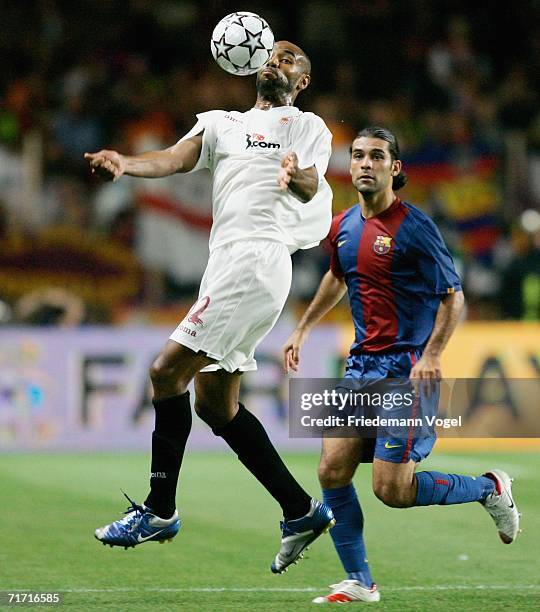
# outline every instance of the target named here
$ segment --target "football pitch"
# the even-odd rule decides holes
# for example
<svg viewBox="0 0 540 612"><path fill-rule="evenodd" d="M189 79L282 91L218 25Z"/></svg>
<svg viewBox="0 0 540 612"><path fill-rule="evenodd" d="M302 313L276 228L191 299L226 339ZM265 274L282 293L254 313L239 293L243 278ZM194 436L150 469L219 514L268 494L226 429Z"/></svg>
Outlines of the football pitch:
<svg viewBox="0 0 540 612"><path fill-rule="evenodd" d="M268 568L279 546L279 507L231 454L188 453L184 461L178 499L183 528L171 544L148 543L129 550L102 546L92 535L95 528L119 518L127 503L120 488L140 503L147 491L148 455L140 454L2 455L0 461L1 520L0 525L0 591L23 591L60 593L64 603L59 607L77 610L181 610L194 611L249 610L280 611L313 610L312 597L328 593L327 585L345 578L328 534L313 544L303 560L284 575L273 575ZM399 510L385 507L374 497L370 487L370 466L361 466L354 481L365 513L367 545L372 571L381 591L380 610L531 610L540 608L540 567L537 560L540 547L540 453L435 454L422 467L477 475L489 467L501 467L515 477L514 489L516 501L523 514L523 532L514 544L505 547L499 540L492 520L479 504ZM293 472L312 494L319 496L315 454L287 454L285 459ZM29 608L50 610L52 606L33 605Z"/></svg>

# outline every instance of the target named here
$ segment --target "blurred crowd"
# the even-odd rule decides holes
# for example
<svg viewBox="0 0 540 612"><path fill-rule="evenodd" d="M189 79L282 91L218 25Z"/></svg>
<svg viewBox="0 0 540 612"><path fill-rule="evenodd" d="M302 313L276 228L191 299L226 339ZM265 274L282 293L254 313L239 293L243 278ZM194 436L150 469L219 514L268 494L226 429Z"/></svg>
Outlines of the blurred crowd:
<svg viewBox="0 0 540 612"><path fill-rule="evenodd" d="M64 325L155 320L156 313L177 320L179 304L190 304L206 262L208 230L211 222L210 183L205 173L154 181L127 179L105 185L90 175L83 153L109 147L129 154L171 145L194 124L196 113L216 108L247 110L254 101L254 78L229 76L215 65L208 50L211 31L221 17L237 9L260 13L269 22L277 38L296 41L309 53L313 65L312 86L297 100L300 107L323 116L334 135L334 154L330 166L336 211L356 201L348 179L348 147L357 130L366 125L383 125L397 133L410 183L402 196L431 214L443 232L463 278L470 319L540 319L540 114L539 109L540 31L535 28L537 1L523 0L494 9L491 2L437 2L425 0L344 0L338 6L324 0L262 3L200 2L184 0L120 0L67 2L60 0L10 2L2 8L0 99L0 321ZM294 255L296 273L289 307L293 308L311 297L328 263L324 246Z"/></svg>

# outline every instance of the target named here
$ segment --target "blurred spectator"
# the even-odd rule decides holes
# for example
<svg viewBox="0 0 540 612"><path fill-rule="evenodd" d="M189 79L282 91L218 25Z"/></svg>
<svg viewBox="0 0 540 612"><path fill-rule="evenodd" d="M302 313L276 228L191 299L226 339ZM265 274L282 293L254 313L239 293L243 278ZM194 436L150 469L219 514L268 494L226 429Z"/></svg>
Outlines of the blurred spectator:
<svg viewBox="0 0 540 612"><path fill-rule="evenodd" d="M95 224L91 202L89 202L87 186L79 179L71 177L59 176L48 181L45 186L43 194L43 208L42 215L45 225L63 225L88 232L94 229Z"/></svg>
<svg viewBox="0 0 540 612"><path fill-rule="evenodd" d="M503 273L500 298L503 309L503 316L506 318L533 321L540 321L540 227L533 234L527 234L517 229L514 238L516 245L516 254ZM537 212L536 223L540 226L540 214Z"/></svg>
<svg viewBox="0 0 540 612"><path fill-rule="evenodd" d="M530 127L537 111L538 95L529 77L525 67L520 63L513 66L500 86L498 94L499 109L499 118L504 128L511 130L525 130Z"/></svg>
<svg viewBox="0 0 540 612"><path fill-rule="evenodd" d="M195 113L214 108L247 110L252 104L252 77L236 78L219 69L208 52L208 38L218 19L240 7L230 1L209 3L132 0L94 3L90 14L84 3L35 0L25 3L7 3L2 12L3 34L0 40L3 68L0 78L0 191L3 202L2 240L61 224L90 236L104 235L132 250L145 270L145 290L137 298L149 306L191 297L205 264L205 243L211 216L209 182L204 174L153 181L124 180L107 186L90 177L82 153L112 147L131 153L174 144L195 122ZM335 138L329 176L333 186L336 211L355 202L348 172L350 142L357 130L367 124L384 124L398 135L406 168L410 171L409 199L422 203L437 220L462 268L472 316L529 316L534 285L519 281L537 261L537 247L529 243L525 252L501 230L527 208L536 209L540 203L540 114L537 109L540 36L534 28L535 0L523 0L514 11L493 11L487 6L413 0L364 2L347 1L335 6L324 2L266 3L255 0L250 10L261 13L271 24L277 39L297 39L311 56L314 76L301 110L313 110L326 120ZM293 297L308 298L327 262L323 248L296 254ZM31 133L43 142L43 180L38 176L27 147ZM507 45L499 45L498 31L519 32ZM39 224L27 219L32 208L39 209ZM521 297L511 304L512 290Z"/></svg>
<svg viewBox="0 0 540 612"><path fill-rule="evenodd" d="M90 101L80 93L76 93L65 98L62 106L53 116L51 126L51 136L56 147L54 153L57 172L65 172L80 175L86 172L86 165L83 158L84 152L97 150L101 148L105 140L105 136L101 120L91 108Z"/></svg>

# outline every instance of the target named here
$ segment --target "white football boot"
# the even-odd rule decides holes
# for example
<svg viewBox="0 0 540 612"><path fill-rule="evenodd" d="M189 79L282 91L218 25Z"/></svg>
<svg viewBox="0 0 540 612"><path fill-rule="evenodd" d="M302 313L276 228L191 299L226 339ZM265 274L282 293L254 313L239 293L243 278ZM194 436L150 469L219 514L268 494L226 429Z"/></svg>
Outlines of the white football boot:
<svg viewBox="0 0 540 612"><path fill-rule="evenodd" d="M329 595L316 597L312 602L318 604L330 604L335 603L340 604L360 601L361 602L380 602L380 594L375 583L369 589L356 580L346 579L339 583L330 586L331 591Z"/></svg>
<svg viewBox="0 0 540 612"><path fill-rule="evenodd" d="M508 544L512 543L515 539L520 531L519 526L521 516L514 501L511 490L513 481L506 472L494 468L483 475L489 477L495 480L495 489L484 501L480 502L493 519L498 530L499 536L503 543Z"/></svg>

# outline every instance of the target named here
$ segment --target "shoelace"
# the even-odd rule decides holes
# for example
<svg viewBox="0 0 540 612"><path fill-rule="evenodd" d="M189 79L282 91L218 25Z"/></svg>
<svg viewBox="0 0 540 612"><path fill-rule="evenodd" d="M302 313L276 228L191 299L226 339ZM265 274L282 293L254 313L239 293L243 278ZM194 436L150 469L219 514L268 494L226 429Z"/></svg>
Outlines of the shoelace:
<svg viewBox="0 0 540 612"><path fill-rule="evenodd" d="M280 530L281 528L282 537L286 537L290 535L294 535L298 532L293 529L292 529L288 526L286 521L280 521Z"/></svg>
<svg viewBox="0 0 540 612"><path fill-rule="evenodd" d="M503 518L506 514L506 509L505 504L511 499L509 495L503 491L500 495L495 496L496 502L495 504L489 505L486 506L492 516L498 518Z"/></svg>
<svg viewBox="0 0 540 612"><path fill-rule="evenodd" d="M502 519L506 517L507 516L505 508L492 507L491 509L490 507L490 513L494 518L498 519Z"/></svg>
<svg viewBox="0 0 540 612"><path fill-rule="evenodd" d="M130 512L137 511L142 514L144 514L145 510L143 506L138 504L131 499L123 490L122 492L123 494L130 503L130 505L124 513L125 514L129 514Z"/></svg>
<svg viewBox="0 0 540 612"><path fill-rule="evenodd" d="M145 511L144 507L138 504L134 501L123 491L122 492L123 494L130 503L124 514L127 515L134 513L132 517L127 517L124 519L126 526L132 530L140 520Z"/></svg>
<svg viewBox="0 0 540 612"><path fill-rule="evenodd" d="M336 584L330 585L331 592L330 595L334 595L338 593L348 594L347 589L348 586L350 586L343 581L341 582Z"/></svg>
<svg viewBox="0 0 540 612"><path fill-rule="evenodd" d="M330 585L329 586L331 590L330 595L334 595L340 593L351 596L354 596L354 592L351 587L354 586L346 581L342 581L342 582Z"/></svg>

